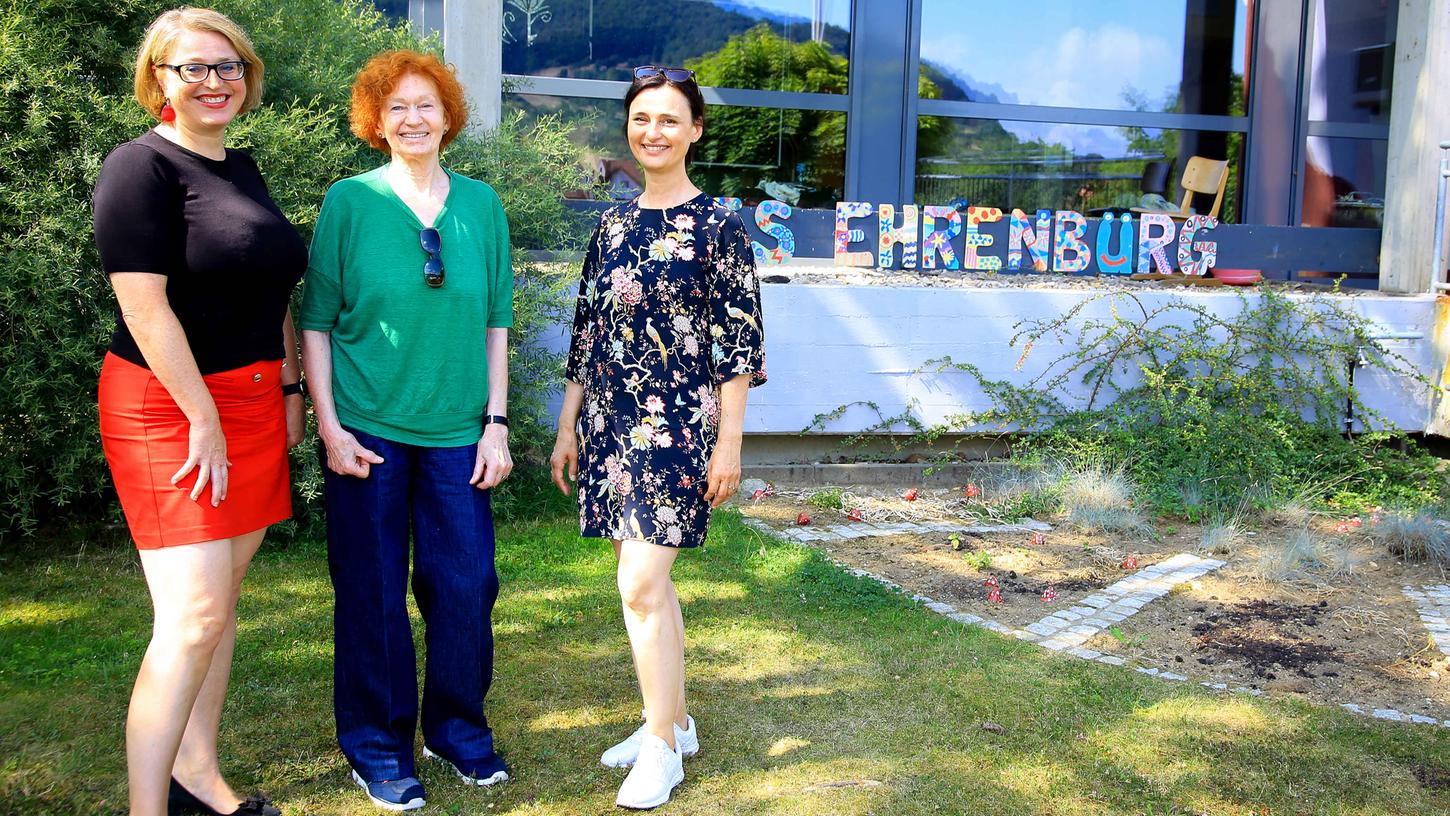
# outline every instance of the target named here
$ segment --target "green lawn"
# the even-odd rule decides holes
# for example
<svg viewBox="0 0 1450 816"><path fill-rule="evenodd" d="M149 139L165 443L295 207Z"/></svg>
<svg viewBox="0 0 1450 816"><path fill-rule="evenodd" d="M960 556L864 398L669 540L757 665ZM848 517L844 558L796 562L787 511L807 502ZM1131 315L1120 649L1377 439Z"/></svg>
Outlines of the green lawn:
<svg viewBox="0 0 1450 816"><path fill-rule="evenodd" d="M687 764L687 780L663 813L712 814L1144 814L1446 813L1450 792L1421 786L1450 779L1450 730L1379 723L1326 708L1221 695L1055 654L940 618L866 580L849 577L811 551L763 537L722 512L706 549L683 556L676 570L688 628L689 691L704 750ZM466 789L420 757L432 813L609 814L622 773L597 766L597 753L633 728L639 711L606 543L579 540L568 519L503 526L499 533L504 587L496 618L498 676L487 709L515 778L497 790ZM0 813L65 815L119 812L125 800L121 729L129 687L148 632L149 606L133 550L66 544L41 553L10 551L0 562ZM330 706L330 590L320 545L260 555L244 592L237 664L222 738L225 770L239 789L266 789L289 814L375 813L352 784L333 740ZM1006 733L981 729L990 720Z"/></svg>

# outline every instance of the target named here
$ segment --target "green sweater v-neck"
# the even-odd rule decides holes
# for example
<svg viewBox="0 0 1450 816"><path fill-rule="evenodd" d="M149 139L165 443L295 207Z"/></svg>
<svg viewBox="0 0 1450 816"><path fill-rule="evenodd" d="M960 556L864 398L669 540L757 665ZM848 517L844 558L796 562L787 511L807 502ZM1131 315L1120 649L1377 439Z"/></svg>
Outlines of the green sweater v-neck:
<svg viewBox="0 0 1450 816"><path fill-rule="evenodd" d="M313 238L299 319L301 329L330 332L333 395L340 423L392 441L430 447L450 447L478 442L488 397L488 373L485 344L486 328L511 327L513 278L507 220L496 192L488 184L450 172L450 192L433 226L440 232L445 281L441 288L430 288L422 269L429 256L422 248L419 235L424 226L387 183L384 167L334 183L326 194Z"/></svg>

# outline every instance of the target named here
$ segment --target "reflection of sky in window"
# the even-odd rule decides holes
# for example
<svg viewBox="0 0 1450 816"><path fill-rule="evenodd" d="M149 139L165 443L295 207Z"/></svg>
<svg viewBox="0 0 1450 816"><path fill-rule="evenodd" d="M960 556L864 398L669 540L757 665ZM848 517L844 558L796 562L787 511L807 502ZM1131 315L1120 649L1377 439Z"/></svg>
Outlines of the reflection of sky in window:
<svg viewBox="0 0 1450 816"><path fill-rule="evenodd" d="M961 4L956 0L928 0L923 10L921 58L961 84L973 100L1051 106L1131 110L1128 94L1146 101L1149 110L1160 110L1178 90L1182 75L1186 3L1161 0L1101 0L1086 4L1071 0L1039 0L1027 6L992 3ZM1121 154L1127 142L1115 128L1002 122L1005 128L1023 140L1037 138L1072 147L1077 153ZM1246 0L1237 0L1232 69L1243 74Z"/></svg>
<svg viewBox="0 0 1450 816"><path fill-rule="evenodd" d="M817 14L828 24L849 31L851 0L690 0L694 2L708 2L719 8L735 11L753 17L762 18L795 17L811 21Z"/></svg>

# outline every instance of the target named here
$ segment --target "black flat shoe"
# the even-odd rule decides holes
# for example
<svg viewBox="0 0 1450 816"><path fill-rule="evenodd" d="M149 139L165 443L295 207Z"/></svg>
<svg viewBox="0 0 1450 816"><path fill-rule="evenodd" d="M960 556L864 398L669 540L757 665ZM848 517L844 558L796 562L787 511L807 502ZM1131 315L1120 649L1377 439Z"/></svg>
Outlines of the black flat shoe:
<svg viewBox="0 0 1450 816"><path fill-rule="evenodd" d="M281 813L266 796L259 794L247 797L234 811L224 814L212 808L181 785L176 779L171 778L168 795L168 816L182 816L186 814L201 814L201 816L281 816Z"/></svg>

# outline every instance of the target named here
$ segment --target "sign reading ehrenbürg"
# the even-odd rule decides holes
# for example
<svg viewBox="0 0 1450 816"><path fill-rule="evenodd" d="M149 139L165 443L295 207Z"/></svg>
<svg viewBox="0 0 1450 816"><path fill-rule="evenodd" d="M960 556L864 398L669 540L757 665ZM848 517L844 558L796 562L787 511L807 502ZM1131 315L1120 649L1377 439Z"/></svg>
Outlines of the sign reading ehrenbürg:
<svg viewBox="0 0 1450 816"><path fill-rule="evenodd" d="M1216 263L1217 243L1203 237L1220 223L1212 216L1192 215L1180 224L1164 213L1109 213L1093 219L1073 210L1037 210L1032 216L1016 208L1006 215L996 207L902 206L864 202L840 202L835 205L831 252L837 265L859 267L898 267L925 270L1027 271L1090 274L1173 273L1193 275L1205 275ZM790 205L767 199L753 209L753 223L764 241L752 241L758 264L783 264L798 253L795 232L783 222L797 214ZM733 210L743 209L739 199L716 199Z"/></svg>

